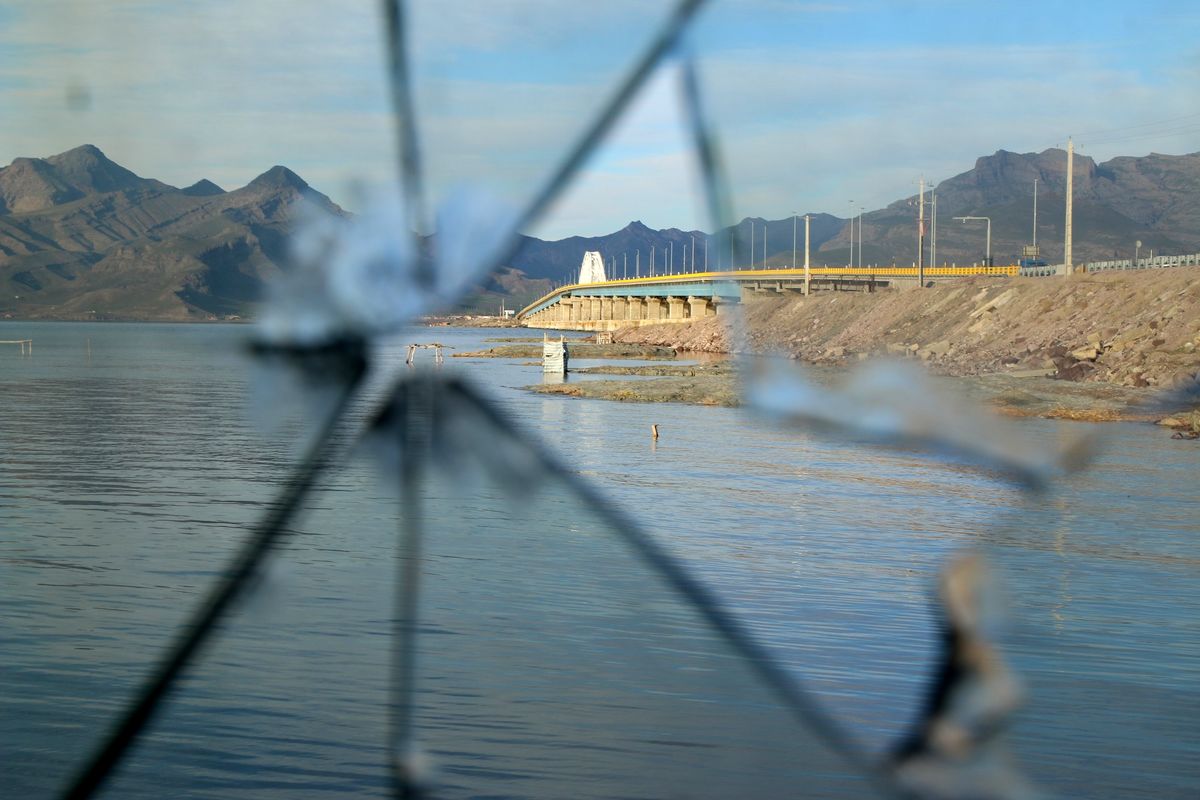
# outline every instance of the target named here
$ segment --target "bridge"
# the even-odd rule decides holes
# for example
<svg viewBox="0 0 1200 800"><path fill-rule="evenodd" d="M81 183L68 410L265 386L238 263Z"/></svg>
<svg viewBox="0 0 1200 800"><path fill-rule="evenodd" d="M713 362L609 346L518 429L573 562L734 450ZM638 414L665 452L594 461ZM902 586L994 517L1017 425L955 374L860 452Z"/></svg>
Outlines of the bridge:
<svg viewBox="0 0 1200 800"><path fill-rule="evenodd" d="M516 318L526 327L594 331L607 331L622 327L686 321L720 314L749 295L771 293L804 292L806 288L839 291L872 291L876 288L899 284L917 285L918 269L914 267L823 267L819 268L752 269L731 271L685 273L577 283L560 287L540 298L519 312ZM1018 266L925 267L923 271L926 280L984 275L1013 276L1018 274Z"/></svg>

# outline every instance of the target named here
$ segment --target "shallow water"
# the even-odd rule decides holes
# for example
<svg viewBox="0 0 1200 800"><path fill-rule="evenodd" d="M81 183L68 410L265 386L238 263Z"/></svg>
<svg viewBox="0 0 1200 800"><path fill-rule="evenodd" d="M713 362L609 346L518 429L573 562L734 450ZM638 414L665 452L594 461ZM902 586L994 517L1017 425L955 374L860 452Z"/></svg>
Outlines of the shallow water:
<svg viewBox="0 0 1200 800"><path fill-rule="evenodd" d="M519 387L541 381L540 368L505 359L446 360L651 532L709 584L857 741L879 753L897 739L916 710L935 644L929 602L936 572L953 552L980 547L998 572L1011 612L1003 643L1029 694L1012 732L1018 756L1036 782L1065 797L1194 797L1200 780L1200 557L1196 489L1200 448L1137 424L1105 426L1106 448L1096 466L1035 497L954 461L769 428L737 409L623 404L527 394ZM306 430L286 414L288 394L262 395L238 352L246 327L0 322L0 339L33 336L35 355L0 352L0 666L0 796L48 797L89 748L285 479ZM786 794L830 757L802 726L778 712L754 679L675 597L552 479L502 492L467 463L433 475L426 491L430 544L419 724L448 796L727 795L755 780L758 795ZM394 481L357 459L330 477L249 603L231 622L112 787L111 796L264 797L386 794L384 750L396 540ZM433 340L475 350L495 331L439 329L401 336L381 357L402 367L404 343ZM1042 437L1062 436L1068 423L1022 422ZM862 790L829 765L838 795ZM269 405L249 413L251 394Z"/></svg>

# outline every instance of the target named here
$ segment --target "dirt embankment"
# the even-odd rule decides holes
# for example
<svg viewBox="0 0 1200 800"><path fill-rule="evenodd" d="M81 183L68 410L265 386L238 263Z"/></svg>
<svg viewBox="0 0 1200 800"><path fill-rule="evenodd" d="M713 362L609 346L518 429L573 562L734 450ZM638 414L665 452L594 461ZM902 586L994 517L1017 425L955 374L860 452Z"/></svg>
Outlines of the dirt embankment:
<svg viewBox="0 0 1200 800"><path fill-rule="evenodd" d="M923 359L937 373L952 375L1008 373L1016 377L1046 375L1072 381L1099 382L1128 387L1165 387L1200 374L1200 270L1186 268L1052 278L977 278L945 283L930 289L868 293L834 292L753 298L744 303L745 339L735 343L720 319L619 330L613 338L618 342L656 345L703 352L772 351L814 363L834 363L880 355Z"/></svg>

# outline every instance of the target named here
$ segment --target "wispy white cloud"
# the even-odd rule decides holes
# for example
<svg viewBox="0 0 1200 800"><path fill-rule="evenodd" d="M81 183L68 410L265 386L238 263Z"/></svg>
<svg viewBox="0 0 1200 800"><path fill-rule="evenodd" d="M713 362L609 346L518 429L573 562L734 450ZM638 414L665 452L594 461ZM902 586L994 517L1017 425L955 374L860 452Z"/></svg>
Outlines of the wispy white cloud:
<svg viewBox="0 0 1200 800"><path fill-rule="evenodd" d="M1000 148L1037 151L1065 142L1066 135L1200 112L1200 58L1185 36L1141 59L1127 58L1101 35L1045 44L1002 35L984 49L964 44L929 46L921 29L873 30L870 44L847 45L880 3L793 3L780 0L718 2L690 44L701 55L704 89L726 153L740 214L783 216L796 209L848 214L851 197L873 208L910 193L918 175L939 181L970 167L976 157ZM202 5L146 0L99 4L80 0L17 0L4 6L0 34L0 161L19 155L47 155L89 140L141 173L184 185L205 175L227 186L241 185L273 163L285 163L343 203L351 181L376 182L394 175L394 142L384 70L385 52L376 4L340 5L312 0L260 3L213 0ZM412 5L412 30L421 126L431 185L437 192L461 182L484 182L515 200L526 198L578 135L674 1L619 0L602 4L517 0L495 7L465 0L422 0ZM677 113L675 86L666 79L654 84L574 192L540 228L547 235L606 232L638 216L652 225L700 226L699 196L686 197L693 172ZM1197 150L1195 131L1163 129L1152 137L1079 143L1093 156ZM915 3L912 8L937 11L937 3ZM844 39L820 39L833 29ZM1139 19L1137 31L1155 27Z"/></svg>

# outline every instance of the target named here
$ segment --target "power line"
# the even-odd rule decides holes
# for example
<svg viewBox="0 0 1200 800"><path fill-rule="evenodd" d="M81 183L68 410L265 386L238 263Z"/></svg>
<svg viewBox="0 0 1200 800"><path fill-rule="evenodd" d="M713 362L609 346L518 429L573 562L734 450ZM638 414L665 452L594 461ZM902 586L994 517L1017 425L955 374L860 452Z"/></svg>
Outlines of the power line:
<svg viewBox="0 0 1200 800"><path fill-rule="evenodd" d="M1200 122L1194 124L1165 128L1120 136L1099 137L1095 138L1085 137L1090 147L1103 144L1115 144L1162 137L1185 135L1200 132Z"/></svg>
<svg viewBox="0 0 1200 800"><path fill-rule="evenodd" d="M1074 135L1082 137L1100 137L1112 133L1119 133L1148 127L1180 122L1187 120L1195 120L1200 121L1200 111L1182 116L1157 120L1131 125L1105 129L1100 129L1082 132Z"/></svg>

